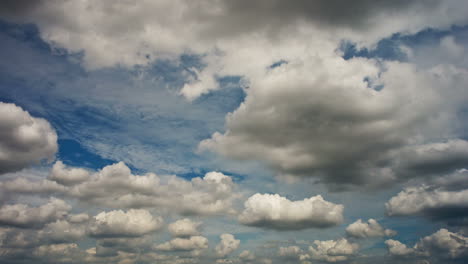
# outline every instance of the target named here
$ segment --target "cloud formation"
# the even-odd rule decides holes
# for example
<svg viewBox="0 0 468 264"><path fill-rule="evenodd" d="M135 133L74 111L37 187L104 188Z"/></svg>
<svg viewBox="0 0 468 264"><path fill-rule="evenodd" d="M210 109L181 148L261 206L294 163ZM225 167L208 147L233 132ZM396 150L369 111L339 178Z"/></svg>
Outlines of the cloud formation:
<svg viewBox="0 0 468 264"><path fill-rule="evenodd" d="M141 209L131 209L127 211L118 210L107 212L102 212L95 216L90 228L90 234L95 237L132 237L141 236L155 231L161 228L163 224L163 219L160 217L153 217L149 211Z"/></svg>
<svg viewBox="0 0 468 264"><path fill-rule="evenodd" d="M202 223L200 222L195 222L187 218L182 219L176 221L176 222L169 224L168 229L171 234L176 237L186 237L195 236L200 234L199 229Z"/></svg>
<svg viewBox="0 0 468 264"><path fill-rule="evenodd" d="M312 259L325 261L328 262L334 262L345 261L355 254L359 248L358 244L350 242L344 238L340 238L342 239L334 240L320 241L318 240L314 241L314 246L309 247L310 254Z"/></svg>
<svg viewBox="0 0 468 264"><path fill-rule="evenodd" d="M230 254L238 248L240 244L240 240L236 239L235 238L232 234L225 233L220 235L220 242L216 245L215 249L217 256L221 257L225 257Z"/></svg>
<svg viewBox="0 0 468 264"><path fill-rule="evenodd" d="M239 222L243 224L253 226L271 229L284 230L296 230L310 228L324 228L334 226L340 224L343 220L343 205L335 204L324 200L320 195L299 201L291 201L277 194L260 194L258 193L248 198L244 205L246 207L239 217Z"/></svg>
<svg viewBox="0 0 468 264"><path fill-rule="evenodd" d="M34 228L41 227L45 224L56 220L61 219L66 216L71 209L71 206L64 201L59 199L54 198L50 198L49 202L38 207L30 207L25 204L21 204L3 205L0 209L0 225L19 227L28 228Z"/></svg>
<svg viewBox="0 0 468 264"><path fill-rule="evenodd" d="M359 219L355 222L351 224L346 228L346 232L349 236L357 238L381 237L388 236L392 236L396 235L396 231L389 229L385 229L375 220L371 218L366 223Z"/></svg>
<svg viewBox="0 0 468 264"><path fill-rule="evenodd" d="M431 235L422 238L411 248L410 248L396 240L389 240L385 241L390 254L394 256L407 257L426 258L430 257L431 260L441 261L446 260L460 260L468 256L468 248L467 246L468 238L460 234L451 232L446 229L440 229L440 230Z"/></svg>
<svg viewBox="0 0 468 264"><path fill-rule="evenodd" d="M47 121L41 118L32 117L28 112L19 107L14 104L0 102L0 112L2 113L0 117L0 174L20 170L33 164L39 163L40 161L53 158L58 149L57 140L57 135L55 131Z"/></svg>

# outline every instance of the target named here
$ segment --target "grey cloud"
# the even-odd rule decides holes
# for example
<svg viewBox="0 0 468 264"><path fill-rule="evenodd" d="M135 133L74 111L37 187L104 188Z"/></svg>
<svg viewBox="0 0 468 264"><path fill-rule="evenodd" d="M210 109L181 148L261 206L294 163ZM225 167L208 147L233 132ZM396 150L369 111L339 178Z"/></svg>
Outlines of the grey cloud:
<svg viewBox="0 0 468 264"><path fill-rule="evenodd" d="M284 230L297 230L309 228L322 228L331 227L340 224L343 220L343 205L335 204L324 200L320 195L298 201L291 201L284 197L282 197L277 194L259 194L257 193L249 198L245 203L245 210L240 214L239 219L240 223L247 225L271 229Z"/></svg>
<svg viewBox="0 0 468 264"><path fill-rule="evenodd" d="M35 228L40 227L49 222L64 218L72 208L65 201L55 198L51 198L48 203L45 204L38 207L30 207L27 205L23 204L3 205L0 209L0 225L12 226L28 228Z"/></svg>
<svg viewBox="0 0 468 264"><path fill-rule="evenodd" d="M454 115L454 109L459 109L467 99L463 89L463 80L468 81L464 70L441 66L426 72L419 72L413 65L401 63L386 63L385 70L381 72L375 61L363 59L346 61L340 58L305 58L297 62L284 64L268 72L260 78L251 80L251 86L247 91L247 97L237 110L227 116L226 121L227 130L224 134L216 133L209 139L202 141L199 146L201 150L210 150L238 160L254 159L266 162L281 176L314 177L334 188L358 186L370 187L386 185L409 178L408 174L400 173L417 169L420 162L431 161L434 165L432 172L453 170L466 162L466 152L463 148L464 140L453 140L446 143L445 153L430 154L432 145L425 142L435 135L454 135L447 123ZM367 77L385 86L380 92L370 89L365 81ZM410 152L404 147L411 143L414 147ZM404 156L414 155L405 162ZM444 79L437 78L444 73ZM424 97L420 96L421 92L425 93Z"/></svg>
<svg viewBox="0 0 468 264"><path fill-rule="evenodd" d="M468 217L467 211L468 209L468 187L466 183L466 178L468 174L465 170L461 170L452 174L430 181L423 185L405 188L385 204L386 208L387 214L391 216L398 216L417 215L424 216L432 220L441 220L451 224L466 224Z"/></svg>
<svg viewBox="0 0 468 264"><path fill-rule="evenodd" d="M440 230L431 235L421 238L414 246L410 248L398 241L394 240L389 240L385 241L389 251L392 256L419 259L427 259L436 263L452 263L452 261L461 260L465 260L468 256L468 248L467 246L468 238L460 234L448 231L447 229L440 229Z"/></svg>
<svg viewBox="0 0 468 264"><path fill-rule="evenodd" d="M41 118L35 118L21 108L13 104L0 102L0 111L2 114L0 117L0 150L1 154L0 161L0 174L19 170L47 159L52 159L58 148L57 143L57 134L47 121Z"/></svg>

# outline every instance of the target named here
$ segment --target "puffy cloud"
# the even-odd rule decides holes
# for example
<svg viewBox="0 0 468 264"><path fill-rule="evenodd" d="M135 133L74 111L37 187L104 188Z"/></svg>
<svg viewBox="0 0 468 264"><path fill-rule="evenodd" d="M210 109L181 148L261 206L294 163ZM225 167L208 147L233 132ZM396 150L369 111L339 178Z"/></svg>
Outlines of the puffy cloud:
<svg viewBox="0 0 468 264"><path fill-rule="evenodd" d="M414 253L414 249L413 248L409 248L405 245L398 241L397 240L389 239L390 240L386 240L385 243L387 246L389 253L394 256L406 256Z"/></svg>
<svg viewBox="0 0 468 264"><path fill-rule="evenodd" d="M255 255L251 252L249 250L245 250L243 251L239 254L239 258L242 260L247 261L251 261L255 259Z"/></svg>
<svg viewBox="0 0 468 264"><path fill-rule="evenodd" d="M293 258L299 258L299 254L303 254L303 250L300 247L296 246L289 246L287 247L280 247L278 253L278 255L282 257Z"/></svg>
<svg viewBox="0 0 468 264"><path fill-rule="evenodd" d="M31 194L29 195L40 194L63 193L67 191L67 188L55 182L47 180L32 181L25 178L15 178L12 180L0 182L0 189L5 192L19 194Z"/></svg>
<svg viewBox="0 0 468 264"><path fill-rule="evenodd" d="M82 239L86 234L86 226L82 224L75 224L65 220L57 220L57 221L47 224L44 229L40 230L38 233L39 238L46 241L57 243L57 242L61 243L68 242L75 242Z"/></svg>
<svg viewBox="0 0 468 264"><path fill-rule="evenodd" d="M391 216L420 215L425 216L433 220L447 220L452 223L461 222L468 216L467 212L468 204L468 187L466 183L466 178L468 174L467 170L462 170L449 175L438 178L420 186L408 187L403 190L393 197L385 204L386 208L387 214Z"/></svg>
<svg viewBox="0 0 468 264"><path fill-rule="evenodd" d="M19 170L46 159L52 159L58 148L57 143L57 134L47 121L41 118L34 118L26 111L14 104L0 102L0 111L2 114L0 118L0 174Z"/></svg>
<svg viewBox="0 0 468 264"><path fill-rule="evenodd" d="M170 241L156 246L155 249L165 251L186 251L199 250L208 248L208 239L202 236L193 236L189 238L176 238Z"/></svg>
<svg viewBox="0 0 468 264"><path fill-rule="evenodd" d="M340 224L343 220L343 205L336 204L326 201L319 195L299 201L291 201L277 194L259 194L257 193L249 198L245 203L245 208L239 217L239 221L243 224L247 225L280 230L293 230L309 228L322 228L329 227Z"/></svg>
<svg viewBox="0 0 468 264"><path fill-rule="evenodd" d="M334 240L321 241L315 240L314 242L314 246L310 246L309 250L311 254L311 258L316 260L320 260L328 262L335 262L348 260L351 256L355 254L359 248L359 244L349 242L346 238L340 238L342 239Z"/></svg>
<svg viewBox="0 0 468 264"><path fill-rule="evenodd" d="M373 219L368 219L367 223L362 221L361 219L360 219L355 222L349 225L346 229L346 233L350 236L358 238L379 237L388 236L392 236L396 235L396 231L395 231L388 229L384 229L377 221Z"/></svg>
<svg viewBox="0 0 468 264"><path fill-rule="evenodd" d="M233 212L232 203L238 196L234 191L235 185L230 177L218 172L209 172L202 178L196 177L189 181L175 176L168 178L164 178L165 182L158 176L152 173L141 175L133 175L130 170L124 163L121 162L116 164L107 166L100 171L90 176L88 180L71 187L68 195L90 203L102 205L117 208L131 208L154 207L184 214L207 215Z"/></svg>
<svg viewBox="0 0 468 264"><path fill-rule="evenodd" d="M463 90L463 80L468 81L466 70L442 66L423 72L418 71L412 64L386 62L383 72L375 61L364 59L345 60L331 55L328 57L305 57L281 65L256 78L251 78L246 99L237 110L227 116L226 121L227 130L224 134L214 133L211 138L200 142L200 150L210 150L235 159L254 159L264 161L276 170L280 175L313 176L332 186L359 185L363 186L388 184L406 176L397 172L416 168L418 161L429 159L440 165L437 170L452 170L467 160L463 149L464 141L456 140L447 143L445 152L451 155L430 155L430 149L435 145L428 145L425 141L441 134L453 135L452 126L445 124L456 114L452 111L463 105L467 98ZM400 162L407 153L421 154L413 157L413 163ZM382 90L376 92L366 80L385 86ZM406 150L405 145L412 143L413 151ZM426 96L420 97L422 87ZM417 150L419 144L422 151Z"/></svg>
<svg viewBox="0 0 468 264"><path fill-rule="evenodd" d="M95 237L132 237L141 236L155 231L161 228L163 224L163 221L161 217L154 217L147 210L139 209L131 209L126 212L118 210L107 212L102 212L95 216L93 221L90 226L90 234Z"/></svg>
<svg viewBox="0 0 468 264"><path fill-rule="evenodd" d="M446 229L440 229L440 230L431 235L422 238L411 248L410 248L396 240L389 240L385 241L389 251L392 256L419 257L430 257L431 260L463 259L468 256L468 246L467 248L468 238L460 234L451 232Z"/></svg>
<svg viewBox="0 0 468 264"><path fill-rule="evenodd" d="M219 244L215 247L216 254L220 257L224 257L230 254L238 248L240 244L240 240L235 239L235 238L232 234L228 234L227 233L220 235L221 242L220 240Z"/></svg>
<svg viewBox="0 0 468 264"><path fill-rule="evenodd" d="M176 221L176 222L169 224L168 228L170 232L173 236L180 237L186 237L199 235L199 229L202 223L200 222L194 222L191 220L187 218Z"/></svg>
<svg viewBox="0 0 468 264"><path fill-rule="evenodd" d="M67 186L72 185L86 181L89 177L89 172L83 169L79 168L73 168L67 169L64 164L60 161L57 161L52 168L49 176L48 179Z"/></svg>
<svg viewBox="0 0 468 264"><path fill-rule="evenodd" d="M45 204L38 207L29 207L28 205L22 204L5 205L0 208L0 225L14 226L28 228L35 228L40 227L47 223L60 219L67 215L71 208L65 201L55 198L51 198L48 203Z"/></svg>

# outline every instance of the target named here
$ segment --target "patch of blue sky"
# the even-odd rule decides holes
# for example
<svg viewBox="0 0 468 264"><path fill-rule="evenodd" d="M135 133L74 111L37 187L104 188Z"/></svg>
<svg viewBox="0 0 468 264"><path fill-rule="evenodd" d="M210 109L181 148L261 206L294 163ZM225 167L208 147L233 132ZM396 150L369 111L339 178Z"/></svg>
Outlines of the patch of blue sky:
<svg viewBox="0 0 468 264"><path fill-rule="evenodd" d="M397 33L387 38L381 40L372 48L368 48L366 47L360 48L354 43L346 40L342 41L339 50L343 53L342 57L347 60L356 57L375 58L389 60L407 61L408 59L407 54L400 48L403 46L416 47L439 44L441 39L448 36L452 36L456 39L463 43L468 42L468 26L452 26L449 30L426 29L415 34L409 34Z"/></svg>
<svg viewBox="0 0 468 264"><path fill-rule="evenodd" d="M39 38L37 29L31 25L18 25L2 23L0 27L0 40L2 44L0 55L3 59L0 63L0 99L20 105L33 115L47 119L57 131L61 142L76 142L80 147L75 147L69 144L61 148L60 156L66 157L70 163L78 164L81 156L93 154L101 158L90 159L84 162L91 168L97 168L109 161L123 161L137 170L171 174L176 173L188 173L198 168L208 171L213 164L207 161L207 156L195 154L199 141L209 137L214 131L224 131L224 119L226 114L236 109L245 97L240 81L241 77L225 76L218 79L221 88L192 102L188 102L177 93L187 80L188 69L204 67L197 55L183 55L178 62L168 61L158 61L148 66L129 69L118 67L85 72L72 55L57 53Z"/></svg>

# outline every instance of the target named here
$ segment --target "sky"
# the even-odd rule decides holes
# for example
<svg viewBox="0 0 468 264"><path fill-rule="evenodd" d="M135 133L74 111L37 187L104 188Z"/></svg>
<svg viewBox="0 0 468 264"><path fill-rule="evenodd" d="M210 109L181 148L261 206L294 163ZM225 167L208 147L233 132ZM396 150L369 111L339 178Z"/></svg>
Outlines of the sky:
<svg viewBox="0 0 468 264"><path fill-rule="evenodd" d="M106 1L76 0L5 0L0 3L0 264L90 263L147 264L153 263L312 264L340 263L445 264L468 262L468 19L467 0L356 0L352 1L324 0L199 0L124 0Z"/></svg>

